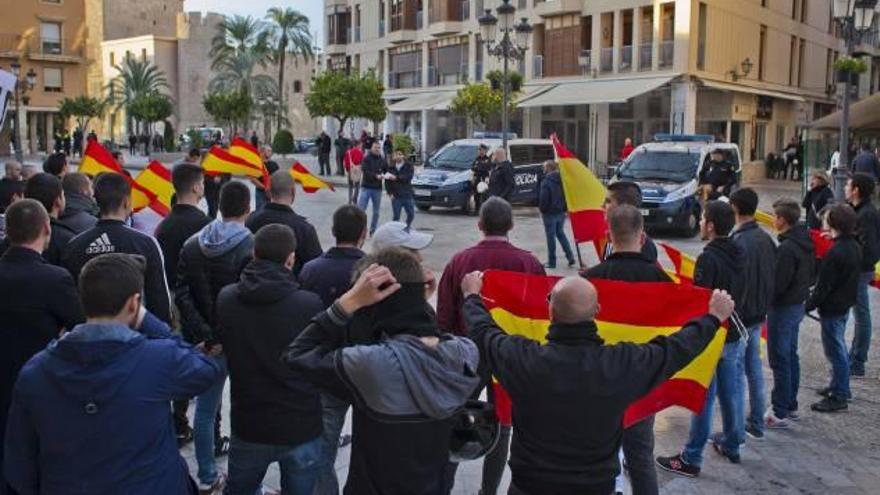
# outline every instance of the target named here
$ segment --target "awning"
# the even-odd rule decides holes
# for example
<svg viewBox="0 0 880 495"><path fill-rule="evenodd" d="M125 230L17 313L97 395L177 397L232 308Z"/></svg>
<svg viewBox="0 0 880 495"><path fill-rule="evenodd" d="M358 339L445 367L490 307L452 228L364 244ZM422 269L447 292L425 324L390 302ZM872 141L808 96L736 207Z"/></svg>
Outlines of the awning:
<svg viewBox="0 0 880 495"><path fill-rule="evenodd" d="M523 86L522 88L522 92L516 100L518 104L528 100L544 93L556 87L555 84L545 84L541 85Z"/></svg>
<svg viewBox="0 0 880 495"><path fill-rule="evenodd" d="M723 91L739 92L771 97L781 99L799 102L807 101L803 97L793 94L777 91L769 90L743 85L701 79L701 82L707 87Z"/></svg>
<svg viewBox="0 0 880 495"><path fill-rule="evenodd" d="M582 80L571 82L562 82L548 90L529 98L520 101L517 106L526 108L533 107L611 103L623 103L641 94L647 93L668 83L678 75L668 75L666 76L642 77L634 77L615 79L606 79Z"/></svg>
<svg viewBox="0 0 880 495"><path fill-rule="evenodd" d="M880 130L880 92L865 98L851 105L850 110L849 128L852 130ZM837 111L822 118L813 121L810 125L811 128L823 130L831 130L838 131L840 127L840 123L842 112Z"/></svg>
<svg viewBox="0 0 880 495"><path fill-rule="evenodd" d="M409 96L402 100L388 106L388 111L393 112L413 112L425 110L446 110L456 93L452 91L438 91L440 92L420 93Z"/></svg>

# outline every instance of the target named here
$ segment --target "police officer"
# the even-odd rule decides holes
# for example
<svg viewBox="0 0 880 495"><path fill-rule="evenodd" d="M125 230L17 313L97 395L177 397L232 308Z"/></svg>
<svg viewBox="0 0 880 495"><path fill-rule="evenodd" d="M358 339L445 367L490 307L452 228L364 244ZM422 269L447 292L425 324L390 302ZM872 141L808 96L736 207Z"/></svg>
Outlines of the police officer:
<svg viewBox="0 0 880 495"><path fill-rule="evenodd" d="M724 158L724 153L719 149L714 149L710 155L710 160L701 173L700 178L700 183L704 189L704 196L710 200L716 199L721 196L729 196L732 188L736 182L736 172L733 165Z"/></svg>
<svg viewBox="0 0 880 495"><path fill-rule="evenodd" d="M480 208L486 197L486 192L479 189L487 189L486 185L480 187L480 183L485 184L490 174L492 166L491 159L488 154L489 147L485 144L480 144L478 154L473 163L471 168L472 172L472 192L474 196L475 212L479 212Z"/></svg>

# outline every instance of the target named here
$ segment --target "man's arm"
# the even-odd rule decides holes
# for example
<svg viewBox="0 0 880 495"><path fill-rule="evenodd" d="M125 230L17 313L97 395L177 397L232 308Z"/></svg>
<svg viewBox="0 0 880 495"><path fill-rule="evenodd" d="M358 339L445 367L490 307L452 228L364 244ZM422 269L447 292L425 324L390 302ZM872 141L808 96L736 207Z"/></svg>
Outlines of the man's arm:
<svg viewBox="0 0 880 495"><path fill-rule="evenodd" d="M18 381L13 390L11 405L8 415L6 427L4 457L4 472L5 480L19 495L37 495L41 493L40 486L39 457L39 439L36 431L30 420L30 416Z"/></svg>
<svg viewBox="0 0 880 495"><path fill-rule="evenodd" d="M817 308L824 303L833 291L833 288L837 286L837 281L840 271L837 265L836 252L832 257L830 252L820 264L820 268L816 283L810 296L806 302L805 306L805 310L809 312Z"/></svg>
<svg viewBox="0 0 880 495"><path fill-rule="evenodd" d="M196 348L180 341L174 341L169 347L165 362L161 369L165 376L157 391L157 400L167 401L197 396L206 391L219 381L225 379L225 374L215 360Z"/></svg>
<svg viewBox="0 0 880 495"><path fill-rule="evenodd" d="M454 259L453 262L447 265L442 274L438 285L437 298L437 307L436 307L438 327L442 330L452 333L456 333L460 322L456 302L456 294L459 289L457 281L455 280Z"/></svg>
<svg viewBox="0 0 880 495"><path fill-rule="evenodd" d="M797 267L797 259L785 249L779 249L777 253L773 301L786 294L791 283L795 275Z"/></svg>
<svg viewBox="0 0 880 495"><path fill-rule="evenodd" d="M696 261L694 271L694 285L701 287L710 289L716 287L716 268L706 255L700 255Z"/></svg>
<svg viewBox="0 0 880 495"><path fill-rule="evenodd" d="M162 320L170 324L172 320L171 315L171 307L170 296L167 282L165 278L165 273L164 260L159 245L153 238L149 238L150 242L146 258L146 269L144 281L145 304L148 310Z"/></svg>
<svg viewBox="0 0 880 495"><path fill-rule="evenodd" d="M324 312L317 315L313 320L288 347L282 358L292 370L302 373L308 380L325 391L345 400L351 401L351 394L337 371L336 362L337 356L344 345L344 337L345 329L350 322L351 317L339 308L339 304L335 303Z"/></svg>
<svg viewBox="0 0 880 495"><path fill-rule="evenodd" d="M51 297L47 298L51 312L54 316L60 327L71 331L75 325L85 322L85 317L80 302L77 290L72 277L69 273L65 273L60 279L57 286L57 293Z"/></svg>

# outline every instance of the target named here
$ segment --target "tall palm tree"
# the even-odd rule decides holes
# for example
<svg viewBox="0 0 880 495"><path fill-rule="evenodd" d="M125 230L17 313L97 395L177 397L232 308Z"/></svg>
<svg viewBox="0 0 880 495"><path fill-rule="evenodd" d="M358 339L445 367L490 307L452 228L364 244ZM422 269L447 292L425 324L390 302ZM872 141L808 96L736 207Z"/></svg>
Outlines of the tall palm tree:
<svg viewBox="0 0 880 495"><path fill-rule="evenodd" d="M127 56L122 63L113 67L120 73L111 80L107 89L108 93L108 102L114 110L114 114L125 109L136 99L140 96L152 93L158 93L170 87L164 72L150 62Z"/></svg>
<svg viewBox="0 0 880 495"><path fill-rule="evenodd" d="M209 54L212 58L212 68L216 70L225 59L233 58L243 52L251 52L258 60L260 64L265 64L268 60L271 52L269 43L270 33L261 21L248 16L235 15L231 17L225 17L217 27L217 31L212 41L212 47Z"/></svg>
<svg viewBox="0 0 880 495"><path fill-rule="evenodd" d="M284 73L287 53L293 54L295 64L298 56L308 60L313 59L312 37L309 31L310 26L308 17L296 10L289 7L285 8L273 7L267 13L267 18L270 22L270 30L275 40L275 45L273 57L274 61L278 66L279 73L278 78L278 84L280 101L284 104ZM281 129L283 115L279 113L278 125Z"/></svg>
<svg viewBox="0 0 880 495"><path fill-rule="evenodd" d="M260 64L261 54L246 50L225 57L215 61L216 76L209 82L208 89L212 92L238 92L248 95L254 100L277 97L277 88L274 78L264 74L255 74L257 68Z"/></svg>

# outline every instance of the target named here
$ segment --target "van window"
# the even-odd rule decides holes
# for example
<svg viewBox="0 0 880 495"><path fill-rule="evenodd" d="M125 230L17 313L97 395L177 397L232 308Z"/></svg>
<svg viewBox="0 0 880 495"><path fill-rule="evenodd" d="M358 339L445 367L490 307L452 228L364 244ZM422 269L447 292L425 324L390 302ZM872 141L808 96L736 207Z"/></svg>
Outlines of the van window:
<svg viewBox="0 0 880 495"><path fill-rule="evenodd" d="M736 170L739 170L740 164L739 155L737 154L735 149L732 148L728 149L723 149L719 151L721 151L725 161L733 165ZM711 160L711 152L707 154L703 164L704 169Z"/></svg>
<svg viewBox="0 0 880 495"><path fill-rule="evenodd" d="M524 144L522 145L510 145L510 160L514 166L541 164L547 160L555 160L555 154L552 144Z"/></svg>
<svg viewBox="0 0 880 495"><path fill-rule="evenodd" d="M700 157L699 153L678 151L639 150L630 155L627 161L620 170L618 178L626 180L662 180L678 182L689 181L695 177L696 169L699 164Z"/></svg>
<svg viewBox="0 0 880 495"><path fill-rule="evenodd" d="M453 169L470 169L474 161L478 155L479 149L477 145L458 145L452 144L443 148L430 158L430 167Z"/></svg>

